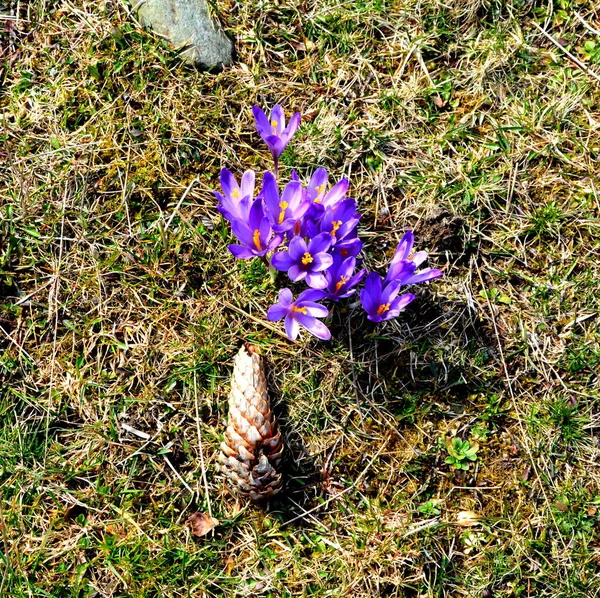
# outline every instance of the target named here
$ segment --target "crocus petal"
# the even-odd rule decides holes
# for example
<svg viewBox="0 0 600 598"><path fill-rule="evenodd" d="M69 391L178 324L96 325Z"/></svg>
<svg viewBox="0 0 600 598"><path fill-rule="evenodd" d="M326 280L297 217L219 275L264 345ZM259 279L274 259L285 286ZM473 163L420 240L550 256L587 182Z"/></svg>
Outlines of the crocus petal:
<svg viewBox="0 0 600 598"><path fill-rule="evenodd" d="M296 282L305 278L307 273L306 271L302 269L299 265L295 264L289 268L288 273L289 278L293 281Z"/></svg>
<svg viewBox="0 0 600 598"><path fill-rule="evenodd" d="M285 317L289 313L289 309L279 304L275 304L270 306L267 312L267 318L271 321L277 321Z"/></svg>
<svg viewBox="0 0 600 598"><path fill-rule="evenodd" d="M295 340L297 338L299 331L299 325L297 320L289 314L285 317L285 328L287 335L291 340Z"/></svg>
<svg viewBox="0 0 600 598"><path fill-rule="evenodd" d="M402 280L393 280L384 287L382 291L381 298L381 303L385 304L390 303L394 300L400 290L402 284Z"/></svg>
<svg viewBox="0 0 600 598"><path fill-rule="evenodd" d="M228 245L229 250L237 259L250 259L256 257L256 253L251 250L247 247L233 244Z"/></svg>
<svg viewBox="0 0 600 598"><path fill-rule="evenodd" d="M281 138L275 135L264 138L263 139L269 148L274 159L277 160L283 152L285 148L285 144L283 143Z"/></svg>
<svg viewBox="0 0 600 598"><path fill-rule="evenodd" d="M261 108L257 106L253 106L252 109L255 120L256 127L258 132L263 138L270 135L272 130L269 120L266 115Z"/></svg>
<svg viewBox="0 0 600 598"><path fill-rule="evenodd" d="M319 272L325 270L331 266L333 262L333 258L331 255L322 252L313 255L313 261L310 265L311 271L315 272Z"/></svg>
<svg viewBox="0 0 600 598"><path fill-rule="evenodd" d="M273 236L273 237L269 242L267 246L267 251L271 251L275 249L280 246L283 241L283 235L279 234L278 234Z"/></svg>
<svg viewBox="0 0 600 598"><path fill-rule="evenodd" d="M276 223L277 221L280 209L279 206L279 193L276 180L273 174L267 171L263 176L262 187L262 199L264 203L266 212L272 223Z"/></svg>
<svg viewBox="0 0 600 598"><path fill-rule="evenodd" d="M407 259L411 253L414 242L414 236L413 232L409 230L404 234L395 251L391 264L394 264L399 261Z"/></svg>
<svg viewBox="0 0 600 598"><path fill-rule="evenodd" d="M330 251L334 254L340 255L344 257L354 257L358 255L362 249L363 244L361 240L356 238L352 239L345 238L343 241L340 241L333 246Z"/></svg>
<svg viewBox="0 0 600 598"><path fill-rule="evenodd" d="M331 338L331 334L329 330L323 323L312 316L302 314L298 314L297 317L298 321L312 334L317 337L323 340L328 340Z"/></svg>
<svg viewBox="0 0 600 598"><path fill-rule="evenodd" d="M357 217L352 218L344 223L334 234L334 231L331 232L331 236L334 242L338 242L343 239L349 234L354 231L356 226L360 220L360 215L355 216Z"/></svg>
<svg viewBox="0 0 600 598"><path fill-rule="evenodd" d="M307 245L303 238L296 236L290 241L289 246L289 252L290 256L294 262L300 261L304 254L308 249Z"/></svg>
<svg viewBox="0 0 600 598"><path fill-rule="evenodd" d="M330 311L326 307L318 303L311 301L304 301L298 302L297 300L296 304L300 307L305 307L307 311L308 315L316 317L326 317Z"/></svg>
<svg viewBox="0 0 600 598"><path fill-rule="evenodd" d="M384 281L384 286L393 280L400 280L401 284L406 284L406 280L414 274L416 267L412 261L408 260L400 260L402 261L392 262Z"/></svg>
<svg viewBox="0 0 600 598"><path fill-rule="evenodd" d="M359 283L366 274L366 269L363 269L349 279L345 285L346 289L354 286Z"/></svg>
<svg viewBox="0 0 600 598"><path fill-rule="evenodd" d="M311 177L308 188L309 197L313 201L317 199L321 199L324 195L326 186L327 186L328 176L327 170L324 168L318 168Z"/></svg>
<svg viewBox="0 0 600 598"><path fill-rule="evenodd" d="M306 282L309 287L316 289L323 289L327 287L327 281L323 275L311 272L306 272Z"/></svg>
<svg viewBox="0 0 600 598"><path fill-rule="evenodd" d="M261 243L261 247L266 249L269 240L272 232L271 225L267 217L262 219L259 228L259 234Z"/></svg>
<svg viewBox="0 0 600 598"><path fill-rule="evenodd" d="M302 203L303 197L303 187L299 182L295 181L290 181L284 188L281 197L281 201L284 202L285 201L291 209L295 209Z"/></svg>
<svg viewBox="0 0 600 598"><path fill-rule="evenodd" d="M380 298L382 290L381 277L376 272L372 272L367 276L364 289L371 297L375 297L377 300Z"/></svg>
<svg viewBox="0 0 600 598"><path fill-rule="evenodd" d="M335 207L338 203L342 201L346 195L349 185L349 181L346 179L342 179L331 188L324 198L322 202L324 206L329 207Z"/></svg>
<svg viewBox="0 0 600 598"><path fill-rule="evenodd" d="M233 174L227 168L223 168L220 172L220 181L223 192L226 197L230 198L235 190L239 188L236 180Z"/></svg>
<svg viewBox="0 0 600 598"><path fill-rule="evenodd" d="M439 277L443 275L443 271L437 269L427 268L406 279L403 284L414 284L428 281Z"/></svg>
<svg viewBox="0 0 600 598"><path fill-rule="evenodd" d="M280 271L286 271L290 269L295 262L290 256L288 252L278 252L273 255L271 259L271 265L275 268Z"/></svg>
<svg viewBox="0 0 600 598"><path fill-rule="evenodd" d="M289 142L296 132L300 124L301 116L299 112L293 114L287 127L281 134L281 138L285 148Z"/></svg>
<svg viewBox="0 0 600 598"><path fill-rule="evenodd" d="M234 219L231 223L231 228L233 233L240 242L249 247L256 249L254 242L253 236L253 232L246 223L240 220Z"/></svg>
<svg viewBox="0 0 600 598"><path fill-rule="evenodd" d="M415 265L417 267L418 267L427 259L428 255L429 254L425 251L421 251L414 253L411 259Z"/></svg>
<svg viewBox="0 0 600 598"><path fill-rule="evenodd" d="M327 233L322 233L311 239L308 246L308 251L313 255L318 253L325 252L329 249L332 243L332 236Z"/></svg>
<svg viewBox="0 0 600 598"><path fill-rule="evenodd" d="M326 296L326 293L320 290L308 289L301 293L298 297L296 302L300 303L305 301L316 302L322 299Z"/></svg>
<svg viewBox="0 0 600 598"><path fill-rule="evenodd" d="M253 197L255 184L255 172L252 170L248 170L244 172L241 181L241 197Z"/></svg>
<svg viewBox="0 0 600 598"><path fill-rule="evenodd" d="M411 293L407 293L398 297L392 302L390 306L390 310L396 310L401 311L411 302L415 299L415 295Z"/></svg>
<svg viewBox="0 0 600 598"><path fill-rule="evenodd" d="M293 297L292 293L289 288L284 288L279 291L278 299L280 304L289 309L292 303Z"/></svg>
<svg viewBox="0 0 600 598"><path fill-rule="evenodd" d="M381 280L380 276L377 273L373 272L367 276L364 287L360 292L360 298L364 309L369 315L369 319L373 319L370 316L376 312L380 305L385 302L382 301Z"/></svg>
<svg viewBox="0 0 600 598"><path fill-rule="evenodd" d="M253 231L259 229L263 219L264 219L265 215L261 199L257 198L252 204L249 211L248 222L249 228Z"/></svg>
<svg viewBox="0 0 600 598"><path fill-rule="evenodd" d="M280 136L282 132L285 128L285 117L283 109L281 105L278 104L273 107L271 114L271 122L270 122L272 133L278 136ZM272 123L276 123L275 127Z"/></svg>

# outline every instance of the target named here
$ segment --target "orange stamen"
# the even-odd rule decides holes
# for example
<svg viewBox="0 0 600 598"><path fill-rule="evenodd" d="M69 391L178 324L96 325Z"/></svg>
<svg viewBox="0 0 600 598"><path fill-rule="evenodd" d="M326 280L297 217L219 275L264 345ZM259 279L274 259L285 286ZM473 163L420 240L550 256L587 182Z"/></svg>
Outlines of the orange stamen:
<svg viewBox="0 0 600 598"><path fill-rule="evenodd" d="M302 258L301 259L303 265L306 266L311 263L313 262L313 258L311 254L309 252L305 252Z"/></svg>
<svg viewBox="0 0 600 598"><path fill-rule="evenodd" d="M292 306L292 312L297 313L301 313L305 315L307 314L307 309L306 307L302 307Z"/></svg>
<svg viewBox="0 0 600 598"><path fill-rule="evenodd" d="M253 235L253 240L254 244L259 251L262 250L260 237L260 233L258 229L255 229Z"/></svg>
<svg viewBox="0 0 600 598"><path fill-rule="evenodd" d="M285 211L288 207L289 203L285 201L281 201L278 206L282 209L281 210L278 220L279 225L280 224L284 221L285 217Z"/></svg>
<svg viewBox="0 0 600 598"><path fill-rule="evenodd" d="M331 236L336 236L336 232L340 227L342 225L342 221L340 220L336 220L338 221L332 221L332 228L331 233L330 231Z"/></svg>
<svg viewBox="0 0 600 598"><path fill-rule="evenodd" d="M381 304L377 310L377 315L381 315L390 309L390 303L385 303L387 304Z"/></svg>
<svg viewBox="0 0 600 598"><path fill-rule="evenodd" d="M348 282L349 278L345 276L341 276L339 281L336 284L335 290L338 291L340 290L343 285L347 282Z"/></svg>

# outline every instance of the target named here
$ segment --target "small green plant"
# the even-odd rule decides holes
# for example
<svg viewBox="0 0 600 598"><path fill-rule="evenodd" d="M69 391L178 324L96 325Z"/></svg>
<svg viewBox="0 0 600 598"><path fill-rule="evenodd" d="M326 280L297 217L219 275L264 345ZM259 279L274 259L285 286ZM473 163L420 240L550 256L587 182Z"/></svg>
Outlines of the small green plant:
<svg viewBox="0 0 600 598"><path fill-rule="evenodd" d="M464 470L469 470L471 460L472 461L476 461L479 448L478 444L475 443L472 445L466 440L455 437L456 438L448 439L445 443L446 449L449 455L445 460L445 463L452 465L455 469Z"/></svg>
<svg viewBox="0 0 600 598"><path fill-rule="evenodd" d="M430 517L440 515L441 511L441 505L442 501L439 499L431 499L426 502L418 506L418 510L420 513Z"/></svg>

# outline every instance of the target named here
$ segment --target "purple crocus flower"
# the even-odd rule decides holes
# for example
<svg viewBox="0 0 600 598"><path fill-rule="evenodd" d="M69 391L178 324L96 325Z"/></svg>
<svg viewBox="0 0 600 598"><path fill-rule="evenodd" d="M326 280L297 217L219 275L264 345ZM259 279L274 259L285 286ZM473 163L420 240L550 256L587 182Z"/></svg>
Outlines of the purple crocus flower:
<svg viewBox="0 0 600 598"><path fill-rule="evenodd" d="M321 322L317 318L327 317L328 312L327 308L315 302L326 296L323 291L312 289L306 290L299 295L296 301L293 301L293 295L287 287L279 292L279 302L271 306L266 314L270 321L278 321L285 317L284 323L287 336L294 341L298 336L300 324L312 334L323 340L329 340L331 336L329 329Z"/></svg>
<svg viewBox="0 0 600 598"><path fill-rule="evenodd" d="M348 179L342 179L326 192L328 180L328 174L325 168L318 168L313 174L309 183L308 190L307 189L309 198L313 203L325 207L334 207L345 198L349 185Z"/></svg>
<svg viewBox="0 0 600 598"><path fill-rule="evenodd" d="M301 116L299 112L295 113L291 118L287 128L283 108L279 105L275 105L272 110L270 120L259 106L254 106L252 109L255 119L256 129L269 148L276 164L277 165L280 156L291 139L299 127Z"/></svg>
<svg viewBox="0 0 600 598"><path fill-rule="evenodd" d="M366 270L364 269L353 275L356 264L356 259L352 257L345 258L335 254L332 265L323 273L328 283L325 289L328 298L334 301L351 296L356 291L355 287L365 275Z"/></svg>
<svg viewBox="0 0 600 598"><path fill-rule="evenodd" d="M301 184L296 181L289 182L284 188L280 197L276 180L272 173L266 172L263 178L263 184L262 189L265 211L273 226L273 230L277 232L284 232L290 230L295 227L309 207L309 203L306 198L305 192Z"/></svg>
<svg viewBox="0 0 600 598"><path fill-rule="evenodd" d="M220 180L223 193L214 192L219 204L217 208L226 219L231 220L238 219L247 220L252 203L255 184L255 173L251 170L247 170L242 177L240 186L233 175L227 168L223 168L220 173Z"/></svg>
<svg viewBox="0 0 600 598"><path fill-rule="evenodd" d="M427 268L418 272L415 271L425 260L428 256L427 252L423 251L418 252L411 256L411 252L414 244L414 235L411 231L407 231L402 238L397 247L388 272L384 281L384 285L396 280L400 281L401 285L415 284L428 281L444 275L442 271L438 269Z"/></svg>
<svg viewBox="0 0 600 598"><path fill-rule="evenodd" d="M278 252L273 255L271 263L276 269L287 272L291 280L295 282L305 279L309 287L320 289L327 287L327 280L321 272L333 264L333 257L327 253L332 242L330 234L323 233L310 240L307 244L303 237L297 236L290 241L288 252Z"/></svg>
<svg viewBox="0 0 600 598"><path fill-rule="evenodd" d="M251 206L247 220L237 219L232 220L231 225L232 231L242 245L231 244L227 247L235 257L242 259L250 259L254 257L261 257L281 244L284 237L280 234L273 235L272 227L269 220L264 213L261 198L257 198Z"/></svg>
<svg viewBox="0 0 600 598"><path fill-rule="evenodd" d="M330 207L326 209L321 220L318 225L314 225L307 228L310 237L318 233L327 232L332 237L332 243L336 243L352 233L354 233L354 230L360 219L360 215L356 210L356 203L354 199L350 198L342 201L335 207Z"/></svg>
<svg viewBox="0 0 600 598"><path fill-rule="evenodd" d="M401 285L400 281L395 280L382 287L381 277L376 272L372 272L367 276L364 287L360 292L360 297L363 307L367 313L368 319L374 322L379 322L391 319L395 317L415 298L415 294L406 294L397 296Z"/></svg>
<svg viewBox="0 0 600 598"><path fill-rule="evenodd" d="M344 239L337 242L330 248L330 252L333 256L338 255L343 258L352 257L357 257L363 246L363 242L357 237L357 226L351 232L346 235Z"/></svg>

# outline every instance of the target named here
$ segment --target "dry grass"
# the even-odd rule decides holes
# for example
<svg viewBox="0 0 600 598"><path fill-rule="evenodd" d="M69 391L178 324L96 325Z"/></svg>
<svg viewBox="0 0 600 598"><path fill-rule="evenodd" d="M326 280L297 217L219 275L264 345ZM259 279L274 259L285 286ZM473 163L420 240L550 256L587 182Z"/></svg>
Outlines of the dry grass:
<svg viewBox="0 0 600 598"><path fill-rule="evenodd" d="M600 90L594 73L600 73L599 11L591 2L399 1L213 2L226 30L236 39L237 65L219 74L195 72L148 32L139 31L122 1L9 1L8 16L0 16L0 328L0 597L343 596L588 598L600 594L598 427L600 200ZM399 320L375 328L351 305L332 316L333 341L327 345L305 337L293 345L264 317L277 292L260 263L236 263L226 249L230 236L215 210L212 194L220 167L268 169L266 152L251 125L251 104L302 111L304 124L282 160L306 178L316 166L326 166L335 178L348 174L361 211L366 264L383 267L403 231L411 227L445 277L418 291L418 300ZM230 361L243 339L259 343L268 360L273 398L287 440L286 494L263 511L230 496L213 468L223 427ZM480 444L477 460L466 473L448 466L443 440L455 436ZM211 512L221 523L210 536L194 540L184 522L196 510ZM466 510L477 513L478 524L461 528L457 517ZM583 64L582 69L537 29L536 23Z"/></svg>

